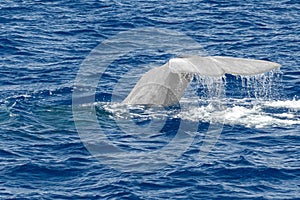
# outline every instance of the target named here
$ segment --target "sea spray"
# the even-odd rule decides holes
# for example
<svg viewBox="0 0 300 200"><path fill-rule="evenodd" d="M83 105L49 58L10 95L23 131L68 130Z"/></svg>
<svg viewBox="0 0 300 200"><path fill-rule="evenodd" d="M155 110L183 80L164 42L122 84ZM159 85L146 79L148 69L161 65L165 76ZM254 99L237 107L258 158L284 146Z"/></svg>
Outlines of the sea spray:
<svg viewBox="0 0 300 200"><path fill-rule="evenodd" d="M194 81L191 84L194 89L198 95L199 99L197 100L202 103L207 102L214 102L218 101L219 103L219 100L224 98L225 96L226 81L226 77L225 76L219 77L210 77L198 75L195 75Z"/></svg>
<svg viewBox="0 0 300 200"><path fill-rule="evenodd" d="M292 102L296 105L298 101L291 101L287 100L279 101L280 97L280 90L282 86L281 77L281 72L277 69L260 75L250 76L235 76L229 75L218 78L205 77L201 76L196 76L191 85L197 92L199 104L193 107L191 106L189 111L180 113L178 117L189 120L213 123L223 123L230 125L241 125L247 127L254 127L261 128L269 126L295 125L300 123L299 114L297 111L291 112L290 106ZM191 99L185 99L185 101L191 101Z"/></svg>
<svg viewBox="0 0 300 200"><path fill-rule="evenodd" d="M242 91L246 92L247 98L253 99L257 101L264 100L270 100L274 99L279 98L279 90L282 86L281 78L282 78L280 69L275 69L265 73L252 76L246 76L238 75L237 74L236 79L241 81ZM240 97L244 98L244 95Z"/></svg>

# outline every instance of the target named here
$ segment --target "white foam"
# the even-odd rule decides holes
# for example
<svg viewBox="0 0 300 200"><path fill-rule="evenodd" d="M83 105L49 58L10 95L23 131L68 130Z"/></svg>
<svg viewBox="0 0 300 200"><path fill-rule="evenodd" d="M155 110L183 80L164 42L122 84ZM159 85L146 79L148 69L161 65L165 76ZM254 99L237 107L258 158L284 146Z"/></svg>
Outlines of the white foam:
<svg viewBox="0 0 300 200"><path fill-rule="evenodd" d="M280 101L281 100L267 102L266 101L265 106L276 108L287 108L289 109L300 110L300 100L298 100L292 99L294 100L290 100Z"/></svg>
<svg viewBox="0 0 300 200"><path fill-rule="evenodd" d="M287 118L291 119L296 117L295 114L289 113L283 113L279 114L274 114L274 116L276 116L280 118Z"/></svg>
<svg viewBox="0 0 300 200"><path fill-rule="evenodd" d="M274 105L270 102L260 102L260 104L251 105L251 101L249 99L245 99L242 102L240 98L235 101L231 99L231 104L221 110L213 109L212 110L211 105L191 108L191 110L187 112L182 112L177 116L187 120L207 122L213 122L223 123L227 125L241 125L246 127L257 128L262 128L270 126L275 126L279 127L281 126L300 125L300 119L299 114L296 110L292 111L291 110L286 112L276 108L297 108L295 105L291 106L292 101L289 100L278 103L271 110L267 111L266 110L270 105Z"/></svg>

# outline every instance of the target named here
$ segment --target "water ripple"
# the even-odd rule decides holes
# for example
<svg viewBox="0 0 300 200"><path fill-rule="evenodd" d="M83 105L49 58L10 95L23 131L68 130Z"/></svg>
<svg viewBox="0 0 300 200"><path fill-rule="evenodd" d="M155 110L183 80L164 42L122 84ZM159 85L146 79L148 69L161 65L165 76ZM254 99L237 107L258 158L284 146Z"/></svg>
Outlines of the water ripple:
<svg viewBox="0 0 300 200"><path fill-rule="evenodd" d="M57 0L47 1L6 1L1 3L0 10L0 132L0 196L4 199L204 199L298 199L300 194L299 169L299 107L300 31L300 6L297 0L264 1L252 0L246 2L240 1L195 1L191 0L162 2L157 0L145 1L127 1L123 0L105 1L88 0L68 1ZM236 85L227 86L230 106L222 116L227 118L221 136L211 153L201 160L197 158L205 133L199 131L199 136L183 156L176 160L174 166L168 166L156 172L135 174L119 172L93 158L82 143L74 125L71 106L71 98L74 79L81 63L86 57L99 43L121 31L147 26L177 30L190 36L202 45L209 55L220 55L271 60L282 64L282 85L278 87L280 95L271 101L264 101L256 107L250 107L247 100L237 94L243 94ZM142 52L133 53L113 63L99 92L96 96L99 101L109 102L114 85L122 74L123 69L116 67L127 65L124 68L146 64L152 59L166 61L160 54L149 55ZM158 134L153 137L143 138L135 143L149 150L161 147L173 138L172 134ZM196 119L201 121L200 130L207 129L206 113L212 112L198 107L183 115L186 120ZM120 121L125 116L131 118L122 109L100 107L97 114L100 116L113 118L117 113ZM126 142L137 139L115 134L111 139ZM138 122L140 126L146 126L150 119L143 115ZM109 121L101 121L104 125L109 127L110 133L115 133L116 129ZM163 118L165 113L148 113L150 117ZM239 81L229 77L226 81L234 83ZM176 126L175 122L169 124L170 130ZM174 116L179 113L166 113Z"/></svg>

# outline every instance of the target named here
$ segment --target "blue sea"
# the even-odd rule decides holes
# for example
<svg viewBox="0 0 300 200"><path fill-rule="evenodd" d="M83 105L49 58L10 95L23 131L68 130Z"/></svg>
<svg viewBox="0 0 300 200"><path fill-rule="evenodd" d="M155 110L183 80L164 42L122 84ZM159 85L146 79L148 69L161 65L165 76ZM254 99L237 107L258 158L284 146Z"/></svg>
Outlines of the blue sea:
<svg viewBox="0 0 300 200"><path fill-rule="evenodd" d="M300 199L300 2L295 0L258 0L241 1L189 0L171 1L145 0L141 1L123 0L55 0L51 1L33 0L3 0L0 5L0 199L215 199ZM134 105L128 106L121 103L144 72L156 66L160 66L172 58L192 54L238 57L271 61L281 64L280 68L264 74L250 77L227 75L219 79L196 76L185 92L179 106L157 107Z"/></svg>

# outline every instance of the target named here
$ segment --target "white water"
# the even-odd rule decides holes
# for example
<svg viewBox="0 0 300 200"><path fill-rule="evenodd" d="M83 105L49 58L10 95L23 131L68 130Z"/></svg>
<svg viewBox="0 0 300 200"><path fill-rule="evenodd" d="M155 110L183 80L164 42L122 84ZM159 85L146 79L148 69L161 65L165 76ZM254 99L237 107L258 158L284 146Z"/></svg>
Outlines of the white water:
<svg viewBox="0 0 300 200"><path fill-rule="evenodd" d="M273 101L262 101L261 103L257 103L256 102L254 106L249 99L239 99L234 102L226 107L223 108L223 110L216 110L210 106L204 106L191 108L188 112L181 112L178 117L189 120L195 121L199 120L205 122L216 122L223 123L227 125L239 125L247 127L256 128L260 128L274 126L278 127L296 125L300 125L300 100Z"/></svg>
<svg viewBox="0 0 300 200"><path fill-rule="evenodd" d="M166 117L179 118L185 120L215 123L221 123L232 126L239 125L252 128L277 127L283 127L295 125L300 125L300 100L277 100L280 96L279 88L282 86L280 80L280 71L276 70L262 75L247 77L238 76L235 80L241 82L240 88L236 91L241 96L235 97L228 97L225 92L227 85L225 76L221 78L197 77L187 89L184 96L180 102L181 106L189 109L184 109L175 111L171 109L157 108L146 108L143 106L128 106L117 103L107 104L103 106L106 111L112 114L111 117L122 119L138 118L148 120L157 120L162 119L163 121ZM201 92L200 96L194 95L196 89Z"/></svg>

